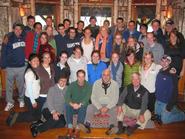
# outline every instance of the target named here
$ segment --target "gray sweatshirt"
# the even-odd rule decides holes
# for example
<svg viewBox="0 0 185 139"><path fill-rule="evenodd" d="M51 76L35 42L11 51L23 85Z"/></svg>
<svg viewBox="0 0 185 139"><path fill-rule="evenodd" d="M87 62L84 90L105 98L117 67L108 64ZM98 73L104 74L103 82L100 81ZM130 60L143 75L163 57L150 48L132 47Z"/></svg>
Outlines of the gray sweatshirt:
<svg viewBox="0 0 185 139"><path fill-rule="evenodd" d="M117 102L118 102L119 94L119 87L116 81L115 81L111 79L111 83L107 90L107 92L105 95L105 90L102 86L102 79L100 79L96 81L93 86L91 98L92 104L98 109L103 108L101 107L105 106L110 109L116 106Z"/></svg>
<svg viewBox="0 0 185 139"><path fill-rule="evenodd" d="M60 114L64 114L64 108L65 100L64 95L65 97L66 89L68 87L62 88L64 89L59 88L59 86L60 85L56 84L54 86L50 88L48 92L47 99L43 107L43 109L46 108L48 108L51 113L54 112L59 112Z"/></svg>

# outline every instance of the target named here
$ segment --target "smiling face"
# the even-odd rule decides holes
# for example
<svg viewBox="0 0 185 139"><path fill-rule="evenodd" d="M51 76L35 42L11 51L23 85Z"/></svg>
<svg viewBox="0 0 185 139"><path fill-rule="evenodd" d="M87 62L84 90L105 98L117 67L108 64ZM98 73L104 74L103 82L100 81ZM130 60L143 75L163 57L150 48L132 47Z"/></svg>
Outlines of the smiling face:
<svg viewBox="0 0 185 139"><path fill-rule="evenodd" d="M29 64L30 64L32 68L37 68L39 65L40 64L39 59L40 58L37 57L33 58L30 62L29 60Z"/></svg>
<svg viewBox="0 0 185 139"><path fill-rule="evenodd" d="M115 37L115 42L118 46L119 45L122 43L122 35L121 34L117 34Z"/></svg>
<svg viewBox="0 0 185 139"><path fill-rule="evenodd" d="M133 73L131 77L131 81L134 87L139 87L140 85L140 80L141 82L140 75L139 74Z"/></svg>
<svg viewBox="0 0 185 139"><path fill-rule="evenodd" d="M22 33L22 28L20 26L16 26L14 29L14 32L17 37L21 37L20 36Z"/></svg>
<svg viewBox="0 0 185 139"><path fill-rule="evenodd" d="M92 34L90 29L86 29L84 33L84 37L86 38L90 38L91 37L91 33Z"/></svg>
<svg viewBox="0 0 185 139"><path fill-rule="evenodd" d="M61 54L60 59L60 64L61 62L64 66L66 63L68 58L66 53L62 53L64 54Z"/></svg>
<svg viewBox="0 0 185 139"><path fill-rule="evenodd" d="M46 34L42 34L40 37L41 44L43 45L47 43L48 42L47 35Z"/></svg>
<svg viewBox="0 0 185 139"><path fill-rule="evenodd" d="M60 87L65 87L67 83L67 79L66 78L63 78L59 79L58 83Z"/></svg>
<svg viewBox="0 0 185 139"><path fill-rule="evenodd" d="M103 82L107 84L108 83L110 82L111 78L110 70L109 69L105 69L107 70L104 70L102 74L102 78Z"/></svg>
<svg viewBox="0 0 185 139"><path fill-rule="evenodd" d="M91 56L92 60L92 63L97 64L99 63L100 57L98 53L93 53L92 58Z"/></svg>
<svg viewBox="0 0 185 139"><path fill-rule="evenodd" d="M43 60L42 58L43 62L42 63L46 65L49 65L51 62L51 57L49 53L44 53L43 56Z"/></svg>
<svg viewBox="0 0 185 139"><path fill-rule="evenodd" d="M113 53L111 58L113 63L116 64L119 62L119 55L117 53Z"/></svg>
<svg viewBox="0 0 185 139"><path fill-rule="evenodd" d="M146 65L150 65L153 61L152 55L151 54L148 54L144 55L144 62Z"/></svg>

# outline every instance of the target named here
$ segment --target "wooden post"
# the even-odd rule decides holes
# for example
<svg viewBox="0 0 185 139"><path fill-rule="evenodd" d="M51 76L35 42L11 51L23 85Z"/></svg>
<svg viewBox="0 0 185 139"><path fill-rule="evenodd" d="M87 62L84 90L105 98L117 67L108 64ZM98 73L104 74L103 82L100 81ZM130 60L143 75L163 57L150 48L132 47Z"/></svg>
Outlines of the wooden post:
<svg viewBox="0 0 185 139"><path fill-rule="evenodd" d="M128 0L128 16L127 21L128 23L131 19L132 6L132 0Z"/></svg>
<svg viewBox="0 0 185 139"><path fill-rule="evenodd" d="M74 0L74 24L73 22L74 26L75 26L78 21L78 0Z"/></svg>
<svg viewBox="0 0 185 139"><path fill-rule="evenodd" d="M31 8L31 15L34 16L35 16L35 0L31 0L30 2Z"/></svg>
<svg viewBox="0 0 185 139"><path fill-rule="evenodd" d="M114 16L113 23L116 24L116 20L118 17L118 0L114 0Z"/></svg>
<svg viewBox="0 0 185 139"><path fill-rule="evenodd" d="M64 4L63 0L60 0L60 23L63 23L64 17Z"/></svg>
<svg viewBox="0 0 185 139"><path fill-rule="evenodd" d="M161 15L160 17L161 11L161 0L157 0L156 5L156 19L160 20L160 19Z"/></svg>

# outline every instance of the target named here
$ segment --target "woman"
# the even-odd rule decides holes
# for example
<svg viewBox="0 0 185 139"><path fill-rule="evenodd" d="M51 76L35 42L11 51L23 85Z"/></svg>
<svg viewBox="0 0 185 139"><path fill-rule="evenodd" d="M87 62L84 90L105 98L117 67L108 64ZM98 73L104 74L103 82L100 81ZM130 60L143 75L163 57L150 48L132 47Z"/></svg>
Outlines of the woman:
<svg viewBox="0 0 185 139"><path fill-rule="evenodd" d="M139 69L140 63L136 61L135 51L133 49L129 49L127 50L126 59L124 65L124 87L125 87L131 83L131 75L135 72L139 72Z"/></svg>
<svg viewBox="0 0 185 139"><path fill-rule="evenodd" d="M39 56L41 57L42 56L44 52L49 52L51 56L53 62L55 59L55 51L49 43L48 45L48 36L46 32L42 32L40 36L40 40L41 42L39 50Z"/></svg>
<svg viewBox="0 0 185 139"><path fill-rule="evenodd" d="M87 60L86 57L83 56L83 48L82 50L81 46L77 45L73 48L73 54L69 58L67 62L70 68L70 72L71 72L69 80L69 83L76 81L77 78L76 73L77 71L81 69L85 71L85 73L87 73ZM87 75L87 74L86 75L86 82L88 78Z"/></svg>
<svg viewBox="0 0 185 139"><path fill-rule="evenodd" d="M131 49L133 49L135 51L136 59L141 62L142 60L143 52L143 48L142 48L134 37L129 37L126 45L126 50Z"/></svg>
<svg viewBox="0 0 185 139"><path fill-rule="evenodd" d="M119 32L115 34L114 40L112 46L112 52L115 52L119 54L120 60L123 64L124 62L125 57L126 53L126 50L124 46L124 43L122 38L122 34L120 34Z"/></svg>
<svg viewBox="0 0 185 139"><path fill-rule="evenodd" d="M179 33L175 30L173 30L170 34L170 44L166 47L165 48L165 54L170 56L172 60L171 65L171 67L176 69L176 72L178 76L182 77L184 75L185 71L185 50L184 46L183 46L179 43L179 39L177 33Z"/></svg>
<svg viewBox="0 0 185 139"><path fill-rule="evenodd" d="M84 30L84 36L81 42L81 46L82 46L84 52L84 56L87 58L88 62L91 61L91 54L94 49L94 45L95 41L91 36L92 32L91 34L91 29L88 27L87 26Z"/></svg>
<svg viewBox="0 0 185 139"><path fill-rule="evenodd" d="M155 98L155 86L156 78L158 73L161 68L161 66L157 64L154 63L154 60L152 52L145 52L143 58L143 62L140 68L141 80L141 84L149 91L149 95L148 108L151 112L154 112Z"/></svg>
<svg viewBox="0 0 185 139"><path fill-rule="evenodd" d="M36 71L40 79L40 84L41 88L40 90L39 101L42 109L43 104L45 103L48 91L50 87L54 85L54 79L55 73L53 65L51 63L51 58L50 53L46 52L45 51L42 55L41 60L41 64L37 69Z"/></svg>
<svg viewBox="0 0 185 139"><path fill-rule="evenodd" d="M59 79L59 75L63 73L64 74L66 75L68 81L69 79L70 73L70 69L68 63L67 65L68 55L66 51L61 51L60 55L59 56L59 62L55 64L54 68L55 70L55 82L56 84Z"/></svg>
<svg viewBox="0 0 185 139"><path fill-rule="evenodd" d="M52 47L54 49L54 53L56 56L57 53L56 44L53 33L53 27L51 26L47 26L46 28L46 32L48 36L48 42Z"/></svg>
<svg viewBox="0 0 185 139"><path fill-rule="evenodd" d="M122 90L122 79L123 69L123 65L119 60L119 54L117 52L113 52L111 57L111 61L109 67L109 68L111 72L111 78L117 82L119 86L119 91L121 94Z"/></svg>
<svg viewBox="0 0 185 139"><path fill-rule="evenodd" d="M109 36L107 28L106 29L103 25L100 29L99 33L96 38L95 49L95 50L99 50L100 52L101 60L104 62L109 62L109 60L111 53L111 49L112 48L106 47L110 45L107 45L109 40Z"/></svg>
<svg viewBox="0 0 185 139"><path fill-rule="evenodd" d="M39 59L37 55L35 54L30 54L28 61L28 65L25 71L24 77L25 79L25 103L28 109L28 110L24 112L14 113L16 112L10 113L10 114L6 121L9 126L12 126L14 123L19 122L29 122L40 119L40 110L39 112L40 106L39 98L40 92L40 80L35 70L39 65Z"/></svg>

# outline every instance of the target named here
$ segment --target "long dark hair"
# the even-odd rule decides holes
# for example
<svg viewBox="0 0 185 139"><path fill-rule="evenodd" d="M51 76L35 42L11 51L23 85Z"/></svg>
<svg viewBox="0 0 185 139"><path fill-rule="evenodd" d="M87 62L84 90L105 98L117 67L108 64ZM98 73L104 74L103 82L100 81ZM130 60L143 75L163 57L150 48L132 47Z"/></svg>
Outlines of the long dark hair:
<svg viewBox="0 0 185 139"><path fill-rule="evenodd" d="M39 58L38 55L34 53L32 53L31 55L30 53L28 60L28 64L25 70L25 71L24 75L28 70L29 68L34 74L36 78L37 81L39 78L35 71L32 67L29 62L33 59L36 58L40 59Z"/></svg>

